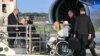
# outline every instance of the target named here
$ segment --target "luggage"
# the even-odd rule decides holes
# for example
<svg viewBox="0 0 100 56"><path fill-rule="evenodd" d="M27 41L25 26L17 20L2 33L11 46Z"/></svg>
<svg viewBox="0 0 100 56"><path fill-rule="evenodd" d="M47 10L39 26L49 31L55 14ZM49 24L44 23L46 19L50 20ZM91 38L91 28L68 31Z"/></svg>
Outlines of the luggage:
<svg viewBox="0 0 100 56"><path fill-rule="evenodd" d="M70 48L73 50L80 50L81 46L80 41L76 38L69 38L68 43L69 41Z"/></svg>
<svg viewBox="0 0 100 56"><path fill-rule="evenodd" d="M87 49L94 48L95 48L96 43L94 42L96 41L92 40L90 41L89 41L86 47Z"/></svg>

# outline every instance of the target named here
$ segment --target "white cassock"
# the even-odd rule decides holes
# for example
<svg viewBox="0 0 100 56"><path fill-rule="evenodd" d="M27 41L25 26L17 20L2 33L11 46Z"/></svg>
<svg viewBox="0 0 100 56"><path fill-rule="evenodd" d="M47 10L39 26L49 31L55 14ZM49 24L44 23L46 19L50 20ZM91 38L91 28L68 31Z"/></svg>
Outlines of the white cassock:
<svg viewBox="0 0 100 56"><path fill-rule="evenodd" d="M68 37L70 28L69 26L65 26L62 30L58 32L58 35L61 37Z"/></svg>
<svg viewBox="0 0 100 56"><path fill-rule="evenodd" d="M69 26L65 26L62 30L58 32L58 35L61 37L68 37L70 28ZM55 40L56 42L57 37L50 37L49 42L48 40L48 45L51 45Z"/></svg>

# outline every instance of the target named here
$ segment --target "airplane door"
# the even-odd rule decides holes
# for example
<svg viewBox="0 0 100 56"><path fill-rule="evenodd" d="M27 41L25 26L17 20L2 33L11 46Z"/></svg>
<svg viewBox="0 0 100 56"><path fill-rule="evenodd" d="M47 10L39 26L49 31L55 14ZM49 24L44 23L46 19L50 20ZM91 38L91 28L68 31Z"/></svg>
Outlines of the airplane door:
<svg viewBox="0 0 100 56"><path fill-rule="evenodd" d="M67 14L68 10L72 9L74 12L76 16L80 14L79 12L80 8L84 8L86 12L86 14L90 16L91 18L91 13L93 13L92 10L95 10L94 7L97 7L95 8L99 7L100 7L100 6L96 6L94 5L100 4L100 1L96 0L73 0L75 1L71 0L54 0L57 2L54 2L52 7L51 8L50 15L49 13L50 18L49 19L50 23L54 23L56 21L60 21L61 22L68 19L68 18Z"/></svg>
<svg viewBox="0 0 100 56"><path fill-rule="evenodd" d="M76 16L80 14L79 10L81 9L79 8L84 8L86 11L87 15L91 14L89 13L89 9L87 3L82 2L84 1L73 0L75 1L71 0L56 0L56 1L51 8L50 15L50 22L53 23L56 21L63 22L64 20L68 20L68 18L67 14L68 10L73 10Z"/></svg>

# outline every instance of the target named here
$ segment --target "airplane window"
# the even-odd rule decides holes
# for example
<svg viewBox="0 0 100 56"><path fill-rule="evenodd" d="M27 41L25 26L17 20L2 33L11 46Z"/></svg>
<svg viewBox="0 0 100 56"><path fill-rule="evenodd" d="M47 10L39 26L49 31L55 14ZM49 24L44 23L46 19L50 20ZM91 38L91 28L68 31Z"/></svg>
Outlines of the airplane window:
<svg viewBox="0 0 100 56"><path fill-rule="evenodd" d="M1 48L0 46L0 52L4 51L3 50L2 46Z"/></svg>

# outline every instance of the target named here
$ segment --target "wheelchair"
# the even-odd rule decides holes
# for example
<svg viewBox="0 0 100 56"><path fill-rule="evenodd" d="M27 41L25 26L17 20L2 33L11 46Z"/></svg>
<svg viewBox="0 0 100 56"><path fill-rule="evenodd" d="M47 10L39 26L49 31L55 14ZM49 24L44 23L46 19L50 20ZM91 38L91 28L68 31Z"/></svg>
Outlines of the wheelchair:
<svg viewBox="0 0 100 56"><path fill-rule="evenodd" d="M50 56L57 56L55 55L60 56L73 56L73 52L70 47L69 43L66 41L65 42L65 37L55 36L57 37L51 37L48 42L48 46L50 47L51 51L50 52Z"/></svg>

